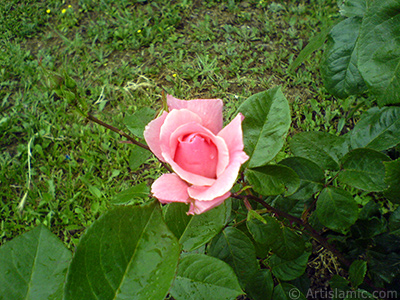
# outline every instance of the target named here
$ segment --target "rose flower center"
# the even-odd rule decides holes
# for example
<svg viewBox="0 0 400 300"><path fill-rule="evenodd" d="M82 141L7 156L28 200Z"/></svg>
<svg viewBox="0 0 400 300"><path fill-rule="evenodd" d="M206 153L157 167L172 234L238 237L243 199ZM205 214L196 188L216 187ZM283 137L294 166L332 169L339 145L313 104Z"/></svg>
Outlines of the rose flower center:
<svg viewBox="0 0 400 300"><path fill-rule="evenodd" d="M210 139L199 134L194 133L179 138L175 154L174 161L183 169L189 172L209 178L216 178L216 174L218 159L218 151L215 145Z"/></svg>

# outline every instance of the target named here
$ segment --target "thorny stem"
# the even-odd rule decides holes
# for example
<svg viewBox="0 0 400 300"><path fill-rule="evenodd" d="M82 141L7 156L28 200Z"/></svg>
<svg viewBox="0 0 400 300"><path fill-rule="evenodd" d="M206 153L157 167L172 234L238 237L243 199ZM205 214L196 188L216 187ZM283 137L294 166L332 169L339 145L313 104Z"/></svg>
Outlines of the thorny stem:
<svg viewBox="0 0 400 300"><path fill-rule="evenodd" d="M143 143L139 142L121 130L106 123L93 116L92 114L88 113L85 115L87 119L96 123L114 132L115 132L121 136L126 138L129 142L149 151L151 151L149 147ZM163 162L164 161L159 160L165 169L166 168L169 172L173 172L170 167Z"/></svg>
<svg viewBox="0 0 400 300"><path fill-rule="evenodd" d="M303 227L308 233L312 237L321 244L324 248L328 250L336 256L339 260L342 263L346 266L349 267L351 263L332 245L323 237L310 225L309 225L307 221L301 219L293 216L285 212L271 206L258 197L251 195L243 195L233 194L232 197L239 199L246 200L250 198L251 199L259 203L267 209L267 210L285 218L292 222L297 224Z"/></svg>

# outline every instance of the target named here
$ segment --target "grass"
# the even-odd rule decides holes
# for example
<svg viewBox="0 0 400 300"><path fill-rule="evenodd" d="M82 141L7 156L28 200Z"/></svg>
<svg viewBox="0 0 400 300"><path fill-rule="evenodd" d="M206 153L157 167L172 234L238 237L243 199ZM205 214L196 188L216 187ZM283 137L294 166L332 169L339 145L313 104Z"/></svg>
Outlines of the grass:
<svg viewBox="0 0 400 300"><path fill-rule="evenodd" d="M318 69L321 51L317 51L291 75L287 69L315 31L339 18L335 0L297 1L251 1L217 0L203 2L195 0L161 1L74 0L70 1L13 1L0 2L0 32L2 37L0 52L0 185L1 244L41 223L45 224L72 249L83 230L111 206L110 200L115 194L143 181L149 184L163 172L162 166L151 157L139 170L135 164L136 151L131 145L119 143L119 136L81 118L68 103L53 91L58 79L56 73L70 76L77 84L77 91L95 116L125 131L123 119L143 107L161 108L161 94L163 90L179 98L220 98L224 100L226 121L232 117L240 103L253 94L280 84L291 105L293 125L291 134L299 131L322 130L334 133L347 130L343 125L343 112L357 105L357 99L349 99L344 103L338 101L324 90ZM26 193L26 202L22 211L17 208Z"/></svg>

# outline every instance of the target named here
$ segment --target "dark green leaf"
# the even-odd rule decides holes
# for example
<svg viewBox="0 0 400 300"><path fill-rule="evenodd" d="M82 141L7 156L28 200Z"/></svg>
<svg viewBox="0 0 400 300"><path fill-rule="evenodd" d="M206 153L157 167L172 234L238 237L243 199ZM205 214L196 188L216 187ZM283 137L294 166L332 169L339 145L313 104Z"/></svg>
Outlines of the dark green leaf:
<svg viewBox="0 0 400 300"><path fill-rule="evenodd" d="M305 200L302 200L294 199L294 197L299 194L297 192L293 195L288 197L278 196L273 199L270 203L273 207L277 209L288 213L296 217L301 218L302 215L305 209L310 205L313 200L311 196ZM322 186L317 190L322 190L324 186ZM311 194L311 190L309 190L307 194Z"/></svg>
<svg viewBox="0 0 400 300"><path fill-rule="evenodd" d="M374 192L382 191L387 188L387 184L384 182L385 176L385 168L383 161L391 160L387 156L377 151L365 148L359 148L348 153L342 160L342 171L339 173L338 180L351 186L368 191L376 191Z"/></svg>
<svg viewBox="0 0 400 300"><path fill-rule="evenodd" d="M33 230L15 238L0 247L0 299L10 299L14 300L25 299L49 299L54 300L62 299L63 291L63 287L68 266L71 259L72 255L65 247L62 242L43 225L40 225Z"/></svg>
<svg viewBox="0 0 400 300"><path fill-rule="evenodd" d="M199 215L189 216L185 215L189 207L185 204L179 203L170 203L165 214L165 221L170 229L176 236L182 246L183 250L188 251L188 252L200 247L209 241L220 232L225 224L226 207L225 203L204 213Z"/></svg>
<svg viewBox="0 0 400 300"><path fill-rule="evenodd" d="M296 172L300 179L300 185L297 191L292 195L288 198L295 199L304 200L308 199L315 193L321 190L323 186L323 181L325 177L324 171L315 163L308 159L300 157L289 157L279 162L279 164L282 164L290 168Z"/></svg>
<svg viewBox="0 0 400 300"><path fill-rule="evenodd" d="M249 211L247 220L246 224L249 231L253 237L255 241L261 244L266 244L270 246L274 244L279 236L274 234L281 231L279 222L274 218L270 216L266 215L263 217L259 216L255 211Z"/></svg>
<svg viewBox="0 0 400 300"><path fill-rule="evenodd" d="M269 165L265 166L252 169L247 169L245 174L249 183L250 183L255 191L260 194L266 196L283 194L290 195L294 193L298 189L300 182L298 175L290 168L282 165Z"/></svg>
<svg viewBox="0 0 400 300"><path fill-rule="evenodd" d="M400 274L400 256L399 251L395 252L392 252L388 254L370 250L372 251L367 252L368 257L369 271L373 274L380 277L384 281L388 283L392 282L394 278Z"/></svg>
<svg viewBox="0 0 400 300"><path fill-rule="evenodd" d="M114 204L126 204L132 201L140 199L145 199L149 197L150 189L147 185L146 183L142 183L127 189L117 194L112 198L110 202Z"/></svg>
<svg viewBox="0 0 400 300"><path fill-rule="evenodd" d="M347 191L338 188L330 187L326 187L320 194L317 201L316 212L318 218L321 223L325 226L333 230L340 231L346 229L352 225L357 220L358 214L358 206L356 202L353 198Z"/></svg>
<svg viewBox="0 0 400 300"><path fill-rule="evenodd" d="M395 203L400 203L400 158L394 161L384 162L385 170L385 181L388 186L388 188L384 193L385 196L391 201Z"/></svg>
<svg viewBox="0 0 400 300"><path fill-rule="evenodd" d="M289 68L289 73L291 73L310 55L315 51L321 48L324 44L326 40L328 34L331 29L331 26L325 26L322 30L313 37L312 37L308 43L301 51L297 57L292 63Z"/></svg>
<svg viewBox="0 0 400 300"><path fill-rule="evenodd" d="M152 154L151 152L145 149L135 145L133 148L129 157L129 166L131 170L131 171L135 171L144 163L145 163Z"/></svg>
<svg viewBox="0 0 400 300"><path fill-rule="evenodd" d="M143 139L144 138L143 134L145 127L151 120L155 118L155 111L147 106L136 111L133 115L129 116L126 116L123 120L124 123L131 133L138 137Z"/></svg>
<svg viewBox="0 0 400 300"><path fill-rule="evenodd" d="M362 283L363 283L367 270L367 262L365 261L359 260L355 260L351 265L349 269L349 279L353 287L357 287Z"/></svg>
<svg viewBox="0 0 400 300"><path fill-rule="evenodd" d="M224 261L232 267L236 274L243 288L246 284L254 275L259 269L254 247L250 239L240 230L234 227L227 227L225 230L214 238L211 243L208 250L208 254Z"/></svg>
<svg viewBox="0 0 400 300"><path fill-rule="evenodd" d="M245 117L242 125L245 150L250 157L247 165L252 168L265 165L274 158L281 149L291 123L289 105L287 100L279 87L278 87L256 94L248 98L238 109Z"/></svg>
<svg viewBox="0 0 400 300"><path fill-rule="evenodd" d="M397 37L400 30L400 2L397 0L374 0L366 13L362 23L358 45L358 65L361 73L371 92L375 94L378 99L379 106L390 104L400 103L400 39Z"/></svg>
<svg viewBox="0 0 400 300"><path fill-rule="evenodd" d="M276 254L281 258L287 260L292 260L298 257L303 254L305 247L305 243L302 237L295 232L291 229L287 227L282 227L280 231L270 234L276 235L276 240L275 244L271 245L272 251Z"/></svg>
<svg viewBox="0 0 400 300"><path fill-rule="evenodd" d="M391 231L394 231L400 229L400 206L398 206L392 213L389 218L389 227Z"/></svg>
<svg viewBox="0 0 400 300"><path fill-rule="evenodd" d="M281 283L274 287L273 295L272 299L275 300L306 300L306 298L301 292L298 288L293 285L286 283Z"/></svg>
<svg viewBox="0 0 400 300"><path fill-rule="evenodd" d="M81 238L69 269L65 290L65 299L100 299L104 300L111 299L158 299L163 300L167 294L174 277L179 257L180 250L179 243L163 221L159 204L155 202L145 206L119 206L108 212L92 224Z"/></svg>
<svg viewBox="0 0 400 300"><path fill-rule="evenodd" d="M305 252L300 256L293 260L285 260L281 258L276 255L272 255L269 260L269 265L271 269L274 276L281 280L286 281L293 280L301 276L305 271L308 261L308 259L311 253L309 252Z"/></svg>
<svg viewBox="0 0 400 300"><path fill-rule="evenodd" d="M349 133L350 144L353 149L358 148L370 148L379 151L386 150L395 146L400 143L400 107L386 107L380 108L374 107L363 114L361 119Z"/></svg>
<svg viewBox="0 0 400 300"><path fill-rule="evenodd" d="M243 293L240 287L236 276L230 266L218 259L201 254L190 254L185 256L180 260L176 277L170 292L173 298L177 300L184 300L191 299L202 300L219 299L223 300L234 299Z"/></svg>
<svg viewBox="0 0 400 300"><path fill-rule="evenodd" d="M282 227L277 220L270 216L266 215L261 218L254 212L250 211L248 216L247 227L256 242L270 246L273 252L283 259L290 260L296 259L298 257L303 254L305 246L304 241L301 236L300 236L292 230L286 227Z"/></svg>
<svg viewBox="0 0 400 300"><path fill-rule="evenodd" d="M339 159L345 155L349 151L347 142L343 137L339 137L325 132L303 132L294 136L289 143L291 149L295 156L298 156L306 158L312 161L318 165L324 170L328 169L331 170L339 170Z"/></svg>
<svg viewBox="0 0 400 300"><path fill-rule="evenodd" d="M344 0L340 6L340 12L342 16L348 17L352 17L356 16L362 18L365 14L367 10L369 2L366 0Z"/></svg>
<svg viewBox="0 0 400 300"><path fill-rule="evenodd" d="M262 269L255 273L252 279L247 283L246 288L246 293L251 299L256 300L271 300L274 286L274 282L270 270Z"/></svg>
<svg viewBox="0 0 400 300"><path fill-rule="evenodd" d="M325 86L330 93L339 98L346 98L351 95L358 94L364 91L366 88L363 78L361 76L357 66L357 55L356 44L361 24L361 18L357 17L353 17L344 20L333 27L329 35L327 46L325 50L323 60L320 67L321 69L321 73Z"/></svg>

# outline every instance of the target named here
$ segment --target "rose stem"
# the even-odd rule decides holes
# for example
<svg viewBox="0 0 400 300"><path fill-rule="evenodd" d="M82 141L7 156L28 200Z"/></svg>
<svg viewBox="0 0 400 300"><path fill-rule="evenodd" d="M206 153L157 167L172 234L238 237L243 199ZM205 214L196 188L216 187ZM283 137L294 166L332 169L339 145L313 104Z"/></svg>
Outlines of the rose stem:
<svg viewBox="0 0 400 300"><path fill-rule="evenodd" d="M132 137L127 134L121 130L106 123L100 120L89 113L88 112L85 116L88 120L92 121L114 132L115 132L121 136L126 138L132 143L149 151L151 151L149 147L146 145L137 141ZM157 158L161 163L165 169L172 173L172 169L157 157Z"/></svg>
<svg viewBox="0 0 400 300"><path fill-rule="evenodd" d="M269 211L273 212L280 216L282 216L290 221L298 224L299 225L304 227L312 237L316 240L325 248L338 257L339 261L341 261L345 266L349 267L351 263L332 245L323 237L310 225L305 221L299 218L293 216L285 212L271 206L258 197L251 195L239 195L233 194L232 197L240 199L244 199L249 198L259 203L263 206Z"/></svg>

